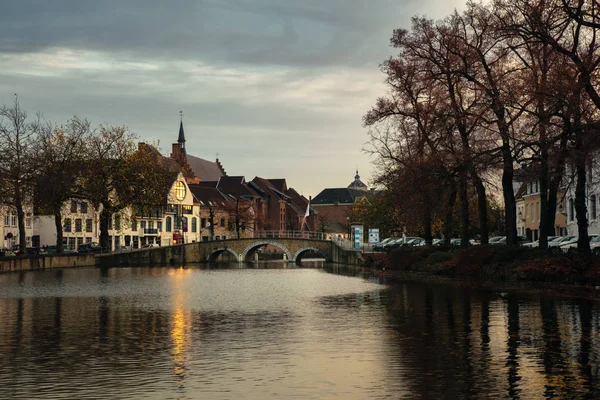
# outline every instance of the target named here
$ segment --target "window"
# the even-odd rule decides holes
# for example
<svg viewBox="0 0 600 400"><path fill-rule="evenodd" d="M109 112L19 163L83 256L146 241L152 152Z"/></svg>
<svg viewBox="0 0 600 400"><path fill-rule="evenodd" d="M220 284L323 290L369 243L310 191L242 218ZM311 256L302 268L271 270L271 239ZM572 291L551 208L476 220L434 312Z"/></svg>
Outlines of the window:
<svg viewBox="0 0 600 400"><path fill-rule="evenodd" d="M201 229L205 227L206 227L206 218L201 218L201 224L200 222L201 228Z"/></svg>
<svg viewBox="0 0 600 400"><path fill-rule="evenodd" d="M222 218L220 220L220 225L221 227L225 227L225 220L226 219Z"/></svg>
<svg viewBox="0 0 600 400"><path fill-rule="evenodd" d="M115 230L120 230L121 228L121 215L119 214L117 214L114 216L115 220Z"/></svg>
<svg viewBox="0 0 600 400"><path fill-rule="evenodd" d="M590 198L590 205L591 219L595 220L597 217L597 206L596 195L592 195Z"/></svg>
<svg viewBox="0 0 600 400"><path fill-rule="evenodd" d="M182 208L182 213L185 214L192 214L192 206L190 205L183 205Z"/></svg>
<svg viewBox="0 0 600 400"><path fill-rule="evenodd" d="M569 221L574 221L574 216L575 212L574 207L574 202L572 198L570 199L569 200Z"/></svg>
<svg viewBox="0 0 600 400"><path fill-rule="evenodd" d="M76 219L75 220L75 232L82 232L82 219L78 218Z"/></svg>
<svg viewBox="0 0 600 400"><path fill-rule="evenodd" d="M197 220L195 217L191 219L191 232L195 233L196 231L197 233Z"/></svg>
<svg viewBox="0 0 600 400"><path fill-rule="evenodd" d="M18 219L16 215L11 215L11 226L17 226L18 224Z"/></svg>
<svg viewBox="0 0 600 400"><path fill-rule="evenodd" d="M171 232L172 228L172 220L170 216L166 218L166 232Z"/></svg>
<svg viewBox="0 0 600 400"><path fill-rule="evenodd" d="M77 240L77 245L79 246L83 244L83 242L84 238L82 237L78 237Z"/></svg>
<svg viewBox="0 0 600 400"><path fill-rule="evenodd" d="M81 213L87 213L88 211L88 203L86 202L81 202L80 206L81 208Z"/></svg>
<svg viewBox="0 0 600 400"><path fill-rule="evenodd" d="M162 221L157 221L157 229L158 231L162 231Z"/></svg>
<svg viewBox="0 0 600 400"><path fill-rule="evenodd" d="M145 222L144 220L140 222L140 226L142 230L145 230L146 228L146 224L147 226L146 220Z"/></svg>
<svg viewBox="0 0 600 400"><path fill-rule="evenodd" d="M183 217L182 220L182 230L183 228L184 232L186 232L188 228L188 219L187 217Z"/></svg>
<svg viewBox="0 0 600 400"><path fill-rule="evenodd" d="M148 229L154 229L154 221L148 221Z"/></svg>
<svg viewBox="0 0 600 400"><path fill-rule="evenodd" d="M137 231L138 229L137 225L137 221L138 220L134 219L132 221L132 231Z"/></svg>
<svg viewBox="0 0 600 400"><path fill-rule="evenodd" d="M76 238L72 237L68 238L68 243L67 248L70 249L76 249L75 245L76 243Z"/></svg>
<svg viewBox="0 0 600 400"><path fill-rule="evenodd" d="M71 213L77 213L77 202L75 201L71 201L71 205L70 210Z"/></svg>
<svg viewBox="0 0 600 400"><path fill-rule="evenodd" d="M85 231L88 232L92 232L92 230L93 224L92 219L86 219L86 226Z"/></svg>
<svg viewBox="0 0 600 400"><path fill-rule="evenodd" d="M4 226L9 226L10 224L10 214L8 214L4 216Z"/></svg>
<svg viewBox="0 0 600 400"><path fill-rule="evenodd" d="M186 194L186 190L185 185L182 181L178 181L175 186L175 196L178 201L182 201L185 198Z"/></svg>
<svg viewBox="0 0 600 400"><path fill-rule="evenodd" d="M67 232L71 232L71 220L70 218L66 218L64 222L64 231Z"/></svg>
<svg viewBox="0 0 600 400"><path fill-rule="evenodd" d="M28 216L26 218L26 226L27 228L31 228L32 226L32 218L30 214L28 214Z"/></svg>

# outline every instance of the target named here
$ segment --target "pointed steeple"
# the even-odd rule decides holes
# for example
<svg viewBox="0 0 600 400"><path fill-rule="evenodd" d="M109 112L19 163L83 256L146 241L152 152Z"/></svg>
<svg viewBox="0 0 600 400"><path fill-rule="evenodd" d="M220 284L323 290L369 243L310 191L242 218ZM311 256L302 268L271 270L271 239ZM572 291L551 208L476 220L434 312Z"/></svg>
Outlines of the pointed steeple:
<svg viewBox="0 0 600 400"><path fill-rule="evenodd" d="M180 126L179 130L178 139L177 141L181 146L183 149L185 146L185 141L186 143L183 126L182 119L183 114L181 110L180 112Z"/></svg>

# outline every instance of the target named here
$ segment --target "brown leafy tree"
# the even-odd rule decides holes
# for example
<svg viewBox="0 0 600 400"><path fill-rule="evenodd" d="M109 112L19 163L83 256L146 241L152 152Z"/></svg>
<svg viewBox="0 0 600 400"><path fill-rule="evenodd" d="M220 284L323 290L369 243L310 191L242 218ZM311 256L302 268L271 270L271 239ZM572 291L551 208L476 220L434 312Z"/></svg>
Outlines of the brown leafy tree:
<svg viewBox="0 0 600 400"><path fill-rule="evenodd" d="M56 239L57 252L61 253L63 249L63 237L62 214L63 204L67 201L74 198L82 198L78 183L81 178L81 168L85 163L85 154L86 144L90 134L90 125L87 120L74 117L63 126L48 127L40 132L36 157L38 161L39 168L37 177L35 203L37 212L53 215L57 234Z"/></svg>

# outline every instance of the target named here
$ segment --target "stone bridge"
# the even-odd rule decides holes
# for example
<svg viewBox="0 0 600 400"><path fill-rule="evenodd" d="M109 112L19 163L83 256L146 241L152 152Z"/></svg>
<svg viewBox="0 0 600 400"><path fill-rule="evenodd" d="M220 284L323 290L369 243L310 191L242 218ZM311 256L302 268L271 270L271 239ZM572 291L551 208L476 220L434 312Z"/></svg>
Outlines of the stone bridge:
<svg viewBox="0 0 600 400"><path fill-rule="evenodd" d="M278 248L283 254L283 260L288 262L299 263L303 255L308 252L318 253L328 262L355 265L359 265L362 254L358 251L346 249L331 241L311 239L289 238L244 238L205 242L199 242L181 245L159 247L112 253L97 256L97 265L102 267L146 265L151 264L172 264L183 265L187 263L215 262L221 254L226 253L239 262L250 262L255 261L254 254L260 249L268 245Z"/></svg>

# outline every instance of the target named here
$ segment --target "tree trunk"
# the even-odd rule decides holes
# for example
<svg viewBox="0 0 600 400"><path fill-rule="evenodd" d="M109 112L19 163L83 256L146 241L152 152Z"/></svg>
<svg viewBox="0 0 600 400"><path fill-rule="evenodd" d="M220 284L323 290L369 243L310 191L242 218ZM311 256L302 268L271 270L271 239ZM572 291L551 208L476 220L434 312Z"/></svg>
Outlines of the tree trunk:
<svg viewBox="0 0 600 400"><path fill-rule="evenodd" d="M588 231L588 225L586 199L586 164L585 166L586 157L582 154L583 150L580 148L575 151L579 152L576 156L576 177L575 200L575 206L578 230L578 249L580 253L590 253L590 249ZM581 139L576 139L576 142L581 141Z"/></svg>
<svg viewBox="0 0 600 400"><path fill-rule="evenodd" d="M61 209L59 208L55 208L54 213L54 218L56 230L56 253L59 254L63 253L63 233L62 218Z"/></svg>
<svg viewBox="0 0 600 400"><path fill-rule="evenodd" d="M462 170L459 175L459 188L458 193L460 205L460 209L461 227L460 231L461 233L461 247L466 248L469 243L469 207L467 181L467 176L466 171Z"/></svg>
<svg viewBox="0 0 600 400"><path fill-rule="evenodd" d="M540 207L541 207L539 226L540 230L539 243L539 249L548 249L548 238L551 225L549 225L548 216L548 171L548 154L547 143L545 139L545 134L541 132L545 130L543 124L541 124L540 129L540 171L538 179L539 179Z"/></svg>
<svg viewBox="0 0 600 400"><path fill-rule="evenodd" d="M445 215L443 229L444 240L444 244L446 245L450 244L450 240L452 236L453 231L454 209L457 193L456 185L454 179L450 179L450 189L445 207Z"/></svg>
<svg viewBox="0 0 600 400"><path fill-rule="evenodd" d="M503 164L502 187L505 210L506 241L507 245L517 245L517 236L516 209L516 204L513 187L514 168L512 155L508 138L503 138L502 152Z"/></svg>
<svg viewBox="0 0 600 400"><path fill-rule="evenodd" d="M100 246L103 252L110 252L109 234L108 231L111 214L106 207L102 207L104 208L100 214L100 219L99 223L100 227Z"/></svg>
<svg viewBox="0 0 600 400"><path fill-rule="evenodd" d="M429 202L430 201L426 201L424 213L423 217L424 231L424 238L427 246L428 245L432 245L433 238L432 235L432 221L431 208Z"/></svg>
<svg viewBox="0 0 600 400"><path fill-rule="evenodd" d="M25 220L25 215L22 202L22 199L19 182L15 186L15 206L17 214L19 234L19 249L22 254L26 254L26 239Z"/></svg>
<svg viewBox="0 0 600 400"><path fill-rule="evenodd" d="M547 218L547 224L550 229L554 229L557 207L559 187L565 170L565 164L568 153L567 147L568 141L568 130L565 130L562 134L559 144L559 151L555 166L551 173L549 173L548 201L546 210Z"/></svg>
<svg viewBox="0 0 600 400"><path fill-rule="evenodd" d="M486 191L485 187L483 183L477 174L475 170L472 171L472 176L474 183L478 198L478 213L480 228L481 244L488 244L489 240L488 223Z"/></svg>

